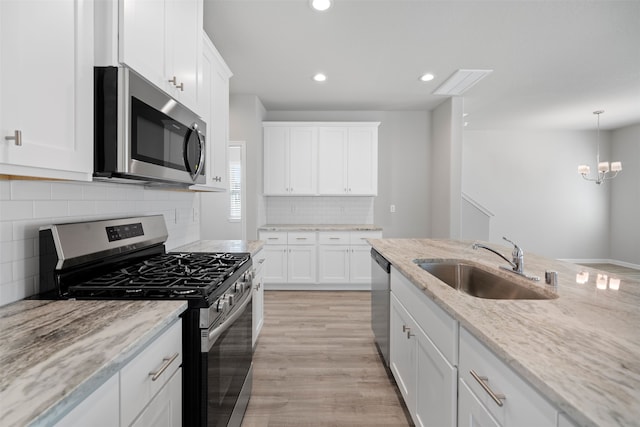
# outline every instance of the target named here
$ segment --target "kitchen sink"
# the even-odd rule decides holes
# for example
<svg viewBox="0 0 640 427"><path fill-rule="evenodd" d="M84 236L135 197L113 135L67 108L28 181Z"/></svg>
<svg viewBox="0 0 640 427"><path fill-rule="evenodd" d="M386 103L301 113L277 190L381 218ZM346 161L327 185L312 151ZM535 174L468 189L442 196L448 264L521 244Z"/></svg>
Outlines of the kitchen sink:
<svg viewBox="0 0 640 427"><path fill-rule="evenodd" d="M527 286L475 266L460 260L425 260L417 259L413 261L423 269L451 287L474 297L489 299L506 299L510 300L531 299L553 299L558 297L556 293L543 289L534 289L534 285Z"/></svg>

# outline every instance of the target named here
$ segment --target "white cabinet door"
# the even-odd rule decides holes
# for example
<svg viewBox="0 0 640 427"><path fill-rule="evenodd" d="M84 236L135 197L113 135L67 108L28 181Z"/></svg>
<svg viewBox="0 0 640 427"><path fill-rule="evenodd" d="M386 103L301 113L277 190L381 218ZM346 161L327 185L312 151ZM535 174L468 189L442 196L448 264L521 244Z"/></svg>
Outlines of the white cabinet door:
<svg viewBox="0 0 640 427"><path fill-rule="evenodd" d="M120 20L118 32L119 50L119 60L133 69L160 88L165 90L169 87L165 72L166 32L166 12L165 1L161 0L154 1L144 0L119 0L120 13Z"/></svg>
<svg viewBox="0 0 640 427"><path fill-rule="evenodd" d="M198 67L202 50L203 8L202 0L122 0L118 3L121 10L118 32L119 48L119 60L136 71L152 83L194 111L198 112Z"/></svg>
<svg viewBox="0 0 640 427"><path fill-rule="evenodd" d="M169 80L175 77L177 83L169 83L169 90L170 94L192 110L197 111L198 92L197 75L202 49L203 15L203 1L189 0L167 0L165 4L166 14L166 34L165 75Z"/></svg>
<svg viewBox="0 0 640 427"><path fill-rule="evenodd" d="M255 275L253 281L253 288L252 319L253 325L252 342L252 346L255 347L259 335L264 323L264 287L263 280L266 257L265 250L261 249L252 257L255 270Z"/></svg>
<svg viewBox="0 0 640 427"><path fill-rule="evenodd" d="M416 405L415 412L416 426L433 426L456 427L457 371L442 355L423 331L418 326L415 331L416 349Z"/></svg>
<svg viewBox="0 0 640 427"><path fill-rule="evenodd" d="M344 284L349 282L350 272L350 263L349 259L350 249L348 245L321 245L319 246L318 263L318 279L319 283L337 283Z"/></svg>
<svg viewBox="0 0 640 427"><path fill-rule="evenodd" d="M463 379L459 379L458 398L458 427L501 427L499 423L493 418L489 412L469 388Z"/></svg>
<svg viewBox="0 0 640 427"><path fill-rule="evenodd" d="M344 195L347 191L347 148L348 128L344 127L320 127L318 132L318 192L322 195Z"/></svg>
<svg viewBox="0 0 640 427"><path fill-rule="evenodd" d="M289 127L264 127L264 194L269 195L289 195L290 191L289 184L289 155L288 151L289 143Z"/></svg>
<svg viewBox="0 0 640 427"><path fill-rule="evenodd" d="M119 375L115 374L88 397L79 404L60 420L55 426L58 427L84 427L88 426L103 427L111 427L119 425Z"/></svg>
<svg viewBox="0 0 640 427"><path fill-rule="evenodd" d="M182 427L182 369L179 368L138 417L131 425L133 427Z"/></svg>
<svg viewBox="0 0 640 427"><path fill-rule="evenodd" d="M316 245L303 245L295 246L289 245L288 254L288 271L287 278L289 283L315 283L316 281L317 254Z"/></svg>
<svg viewBox="0 0 640 427"><path fill-rule="evenodd" d="M200 68L201 72L198 85L198 105L199 111L207 124L206 135L206 149L207 163L205 168L206 184L192 186L191 188L197 190L224 191L228 190L227 153L229 137L229 79L232 74L213 44L207 36L203 33L203 55Z"/></svg>
<svg viewBox="0 0 640 427"><path fill-rule="evenodd" d="M348 140L348 195L377 195L377 164L378 160L377 149L377 127L349 127Z"/></svg>
<svg viewBox="0 0 640 427"><path fill-rule="evenodd" d="M371 283L371 261L370 246L366 245L359 246L351 246L349 259L350 267L349 273L350 275L350 283Z"/></svg>
<svg viewBox="0 0 640 427"><path fill-rule="evenodd" d="M317 128L313 127L290 127L289 152L289 191L290 195L315 195L317 192Z"/></svg>
<svg viewBox="0 0 640 427"><path fill-rule="evenodd" d="M416 353L415 340L411 339L410 335L415 326L412 320L404 308L392 293L391 296L390 331L390 367L406 405L413 419L415 413L416 397Z"/></svg>
<svg viewBox="0 0 640 427"><path fill-rule="evenodd" d="M0 5L0 174L81 180L91 180L93 167L93 0L53 0L47 1L21 0L1 0ZM20 141L5 138L15 138L18 133Z"/></svg>
<svg viewBox="0 0 640 427"><path fill-rule="evenodd" d="M264 249L266 261L263 273L263 279L265 283L276 283L278 284L287 283L288 255L287 245L265 245Z"/></svg>

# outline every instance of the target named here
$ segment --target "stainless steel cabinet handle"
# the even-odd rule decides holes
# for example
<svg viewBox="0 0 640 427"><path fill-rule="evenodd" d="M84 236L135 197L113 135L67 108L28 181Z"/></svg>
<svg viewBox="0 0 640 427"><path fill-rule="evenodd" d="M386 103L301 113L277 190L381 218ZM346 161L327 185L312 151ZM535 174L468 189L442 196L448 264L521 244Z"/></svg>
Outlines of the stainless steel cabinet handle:
<svg viewBox="0 0 640 427"><path fill-rule="evenodd" d="M180 91L184 91L184 83L182 82L178 85L176 85L176 88L180 89Z"/></svg>
<svg viewBox="0 0 640 427"><path fill-rule="evenodd" d="M22 146L22 135L20 130L15 130L13 136L5 136L5 140L10 141L15 141L15 143L13 143L17 146Z"/></svg>
<svg viewBox="0 0 640 427"><path fill-rule="evenodd" d="M499 393L495 393L488 385L488 378L485 376L481 376L477 374L474 370L471 370L470 373L472 376L490 396L498 406L502 407L503 405L502 399L503 400L507 399L505 395Z"/></svg>
<svg viewBox="0 0 640 427"><path fill-rule="evenodd" d="M177 77L175 76L173 76L172 79L168 80L168 82L173 84L174 86L177 85Z"/></svg>
<svg viewBox="0 0 640 427"><path fill-rule="evenodd" d="M179 353L175 353L175 354L169 357L162 358L165 363L156 371L152 371L147 375L152 376L152 381L156 381L171 364L179 355Z"/></svg>
<svg viewBox="0 0 640 427"><path fill-rule="evenodd" d="M403 325L403 333L411 330L410 329L410 328L405 325Z"/></svg>

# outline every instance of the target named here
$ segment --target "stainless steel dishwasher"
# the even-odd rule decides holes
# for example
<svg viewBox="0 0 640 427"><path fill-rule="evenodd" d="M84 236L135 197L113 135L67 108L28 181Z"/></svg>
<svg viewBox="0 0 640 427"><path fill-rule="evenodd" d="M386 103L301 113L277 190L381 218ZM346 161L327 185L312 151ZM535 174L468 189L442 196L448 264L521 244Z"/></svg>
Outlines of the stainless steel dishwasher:
<svg viewBox="0 0 640 427"><path fill-rule="evenodd" d="M390 337L390 263L382 255L372 248L371 253L372 286L371 291L371 323L377 347L384 360L385 365L389 367Z"/></svg>

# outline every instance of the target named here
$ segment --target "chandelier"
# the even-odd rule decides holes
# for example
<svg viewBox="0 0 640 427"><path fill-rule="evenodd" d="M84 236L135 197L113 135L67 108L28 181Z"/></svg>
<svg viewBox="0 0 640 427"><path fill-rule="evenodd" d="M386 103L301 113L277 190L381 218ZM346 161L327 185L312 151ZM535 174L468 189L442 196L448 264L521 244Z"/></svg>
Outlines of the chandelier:
<svg viewBox="0 0 640 427"><path fill-rule="evenodd" d="M597 154L596 159L597 169L597 173L595 177L590 177L590 167L587 165L581 165L577 168L579 172L585 180L592 181L599 185L606 180L615 178L622 169L621 162L618 161L609 163L608 161L600 162L600 155L599 145L600 141L600 114L604 113L604 110L598 110L593 112L593 114L597 115Z"/></svg>

